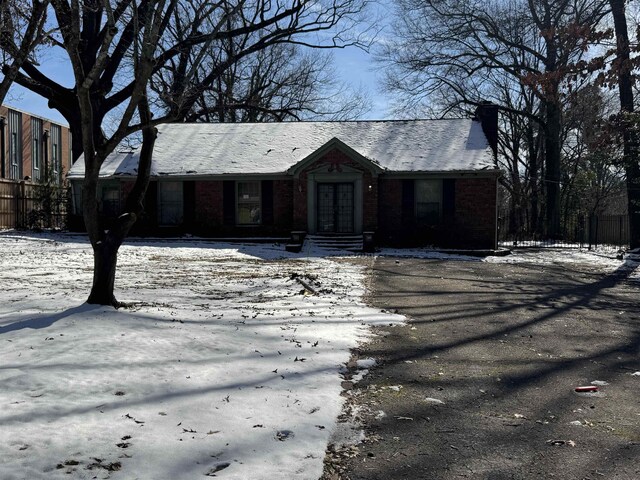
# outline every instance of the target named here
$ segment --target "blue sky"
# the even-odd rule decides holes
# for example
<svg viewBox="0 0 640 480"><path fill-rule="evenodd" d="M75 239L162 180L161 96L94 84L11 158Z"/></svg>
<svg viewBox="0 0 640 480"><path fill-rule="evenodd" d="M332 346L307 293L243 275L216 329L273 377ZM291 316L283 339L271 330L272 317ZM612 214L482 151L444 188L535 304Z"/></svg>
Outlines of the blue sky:
<svg viewBox="0 0 640 480"><path fill-rule="evenodd" d="M388 97L382 90L380 81L381 77L381 72L377 70L371 54L354 47L333 50L336 71L342 80L352 85L356 88L360 87L368 92L372 105L370 112L365 115L365 119L383 119L390 118ZM18 86L14 86L4 103L24 111L31 112L58 122L65 122L62 116L55 110L49 109L45 99ZM58 56L52 56L50 51L42 53L40 69L49 77L64 85L71 86L73 82L70 68L60 53ZM380 18L389 18L384 6L378 6L377 11L382 12Z"/></svg>

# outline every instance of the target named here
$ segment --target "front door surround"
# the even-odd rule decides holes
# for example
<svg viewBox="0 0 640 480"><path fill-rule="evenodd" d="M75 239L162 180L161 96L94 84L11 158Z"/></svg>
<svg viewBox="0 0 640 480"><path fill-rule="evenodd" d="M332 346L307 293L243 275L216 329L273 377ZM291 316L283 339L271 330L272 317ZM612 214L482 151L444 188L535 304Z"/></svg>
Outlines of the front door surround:
<svg viewBox="0 0 640 480"><path fill-rule="evenodd" d="M354 230L354 186L353 182L347 182L345 183L318 183L316 188L317 194L317 200L316 204L317 208L317 233L322 234L351 234Z"/></svg>
<svg viewBox="0 0 640 480"><path fill-rule="evenodd" d="M312 234L361 234L363 223L363 172L344 169L340 172L317 172L309 173L307 177L307 231Z"/></svg>

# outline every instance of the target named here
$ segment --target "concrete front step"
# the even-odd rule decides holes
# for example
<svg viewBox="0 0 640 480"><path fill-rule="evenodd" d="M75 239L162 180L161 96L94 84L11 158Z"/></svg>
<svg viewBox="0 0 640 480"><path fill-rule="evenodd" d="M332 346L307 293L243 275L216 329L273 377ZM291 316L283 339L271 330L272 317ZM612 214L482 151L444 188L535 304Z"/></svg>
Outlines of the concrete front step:
<svg viewBox="0 0 640 480"><path fill-rule="evenodd" d="M310 235L306 238L312 245L323 248L329 248L359 252L363 250L363 235L346 235L332 236Z"/></svg>

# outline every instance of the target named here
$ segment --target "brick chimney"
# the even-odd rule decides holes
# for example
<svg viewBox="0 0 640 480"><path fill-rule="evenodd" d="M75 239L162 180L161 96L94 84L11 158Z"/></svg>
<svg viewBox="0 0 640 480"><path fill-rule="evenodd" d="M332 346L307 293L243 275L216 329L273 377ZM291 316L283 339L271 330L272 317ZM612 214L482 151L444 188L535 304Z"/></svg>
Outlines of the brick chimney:
<svg viewBox="0 0 640 480"><path fill-rule="evenodd" d="M475 112L475 120L480 121L485 135L493 151L495 157L497 157L498 139L498 106L492 103L487 101L478 106Z"/></svg>

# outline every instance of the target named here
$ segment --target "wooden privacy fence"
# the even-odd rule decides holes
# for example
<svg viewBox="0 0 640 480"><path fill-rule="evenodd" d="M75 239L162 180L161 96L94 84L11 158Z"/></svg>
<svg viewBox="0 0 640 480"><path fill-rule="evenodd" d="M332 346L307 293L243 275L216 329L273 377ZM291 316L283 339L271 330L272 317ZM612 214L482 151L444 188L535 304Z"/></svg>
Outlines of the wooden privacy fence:
<svg viewBox="0 0 640 480"><path fill-rule="evenodd" d="M66 187L47 184L34 184L0 179L0 229L65 229L69 194Z"/></svg>

